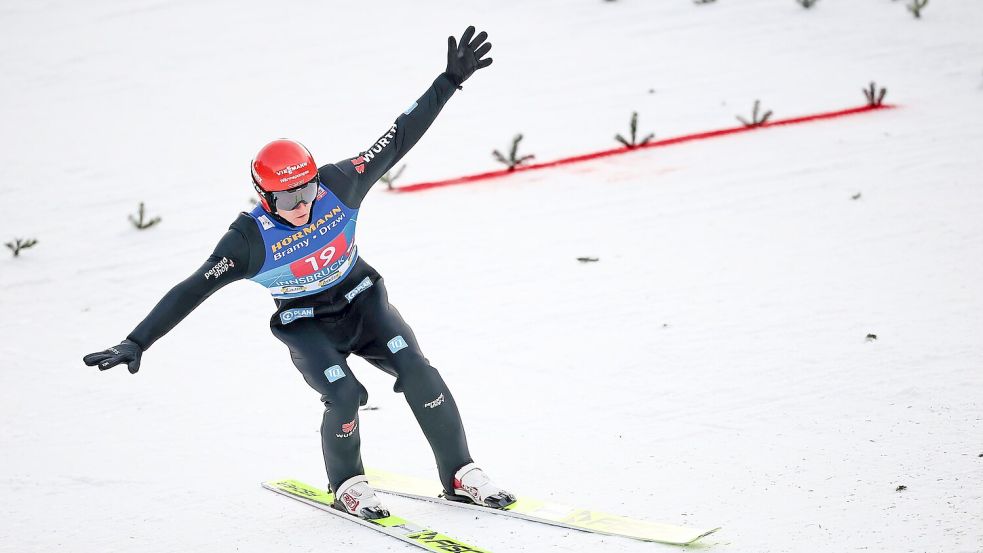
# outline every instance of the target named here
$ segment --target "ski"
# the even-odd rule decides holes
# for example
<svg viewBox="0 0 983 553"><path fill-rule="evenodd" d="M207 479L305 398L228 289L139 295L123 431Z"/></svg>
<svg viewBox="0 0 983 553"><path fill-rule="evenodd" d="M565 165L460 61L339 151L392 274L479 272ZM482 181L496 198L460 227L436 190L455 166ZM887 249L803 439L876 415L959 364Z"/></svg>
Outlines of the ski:
<svg viewBox="0 0 983 553"><path fill-rule="evenodd" d="M625 517L519 496L516 502L501 510L467 503L451 501L438 497L442 490L438 482L369 468L366 473L373 488L380 492L485 512L572 529L601 534L625 537L645 541L677 545L689 545L721 528L694 528Z"/></svg>
<svg viewBox="0 0 983 553"><path fill-rule="evenodd" d="M425 550L440 553L450 551L465 553L491 553L487 550L475 547L456 539L403 518L393 515L380 519L368 520L347 514L332 507L334 495L327 491L290 479L268 481L261 483L263 487L277 493L297 500L335 515L345 520L354 522Z"/></svg>

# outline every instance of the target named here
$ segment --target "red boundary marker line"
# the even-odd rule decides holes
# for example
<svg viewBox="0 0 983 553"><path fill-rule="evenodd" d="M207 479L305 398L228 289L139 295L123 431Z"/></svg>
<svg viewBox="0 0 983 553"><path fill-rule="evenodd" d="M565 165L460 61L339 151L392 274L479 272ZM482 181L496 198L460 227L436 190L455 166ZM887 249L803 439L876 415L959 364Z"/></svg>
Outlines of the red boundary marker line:
<svg viewBox="0 0 983 553"><path fill-rule="evenodd" d="M770 121L758 127L736 127L690 134L656 141L630 149L623 146L617 148L518 167L513 170L499 170L436 181L424 182L393 188L392 192L412 192L452 185L456 185L497 178L526 171L536 170L623 154L641 150L740 133L749 132L776 126L792 125L821 120L830 119L896 107L895 105L886 104L879 106L866 106L785 119Z"/></svg>

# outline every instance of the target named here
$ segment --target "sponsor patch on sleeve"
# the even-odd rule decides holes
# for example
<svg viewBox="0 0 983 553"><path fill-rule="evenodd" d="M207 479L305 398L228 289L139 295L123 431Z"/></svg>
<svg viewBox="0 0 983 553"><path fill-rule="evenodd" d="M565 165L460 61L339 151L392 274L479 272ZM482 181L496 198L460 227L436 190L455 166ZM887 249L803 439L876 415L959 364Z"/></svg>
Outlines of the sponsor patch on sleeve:
<svg viewBox="0 0 983 553"><path fill-rule="evenodd" d="M213 267L204 273L205 278L207 280L213 277L217 279L223 274L235 266L234 262L226 257L224 257L216 263Z"/></svg>

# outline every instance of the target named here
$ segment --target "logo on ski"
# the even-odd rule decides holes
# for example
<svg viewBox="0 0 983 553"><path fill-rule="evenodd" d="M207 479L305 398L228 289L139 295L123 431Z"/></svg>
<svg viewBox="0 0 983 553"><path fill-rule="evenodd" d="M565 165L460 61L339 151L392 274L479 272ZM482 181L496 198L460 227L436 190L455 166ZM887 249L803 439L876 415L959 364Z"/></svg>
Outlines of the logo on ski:
<svg viewBox="0 0 983 553"><path fill-rule="evenodd" d="M434 531L428 530L407 535L407 538L426 544L435 546L438 550L456 553L467 553L471 552L480 553L483 551L452 539L446 536L441 535Z"/></svg>
<svg viewBox="0 0 983 553"><path fill-rule="evenodd" d="M296 495L313 498L318 496L317 492L296 485L288 480L275 483L278 487Z"/></svg>
<svg viewBox="0 0 983 553"><path fill-rule="evenodd" d="M630 521L587 510L578 510L569 514L560 521L588 528L617 533L630 532L633 526Z"/></svg>

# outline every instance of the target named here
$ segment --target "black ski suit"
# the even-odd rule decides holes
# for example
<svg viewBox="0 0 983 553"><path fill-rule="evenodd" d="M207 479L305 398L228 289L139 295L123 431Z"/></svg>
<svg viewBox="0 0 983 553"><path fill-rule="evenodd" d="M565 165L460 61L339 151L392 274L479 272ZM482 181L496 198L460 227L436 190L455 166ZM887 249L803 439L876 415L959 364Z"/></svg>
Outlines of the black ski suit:
<svg viewBox="0 0 983 553"><path fill-rule="evenodd" d="M311 387L318 391L325 406L321 427L322 449L329 480L333 490L352 476L363 474L358 423L358 407L367 402L367 392L348 367L345 359L354 353L396 378L394 390L403 393L433 450L444 490L453 491L453 472L471 461L460 415L453 397L437 370L425 358L410 328L389 301L382 277L360 256L349 274L337 284L319 293L301 298L276 300L277 310L270 321L272 333L288 347L294 364ZM127 338L146 350L214 292L232 282L254 276L263 265L267 252L255 220L243 212L232 224L204 264L189 277L171 289ZM358 208L371 186L400 160L424 134L457 87L444 72L416 102L396 119L394 137L392 128L369 149L352 158L318 168L321 182L349 208ZM313 317L284 322L280 314L302 304L306 308L313 306ZM394 348L391 342L394 336L403 338Z"/></svg>

